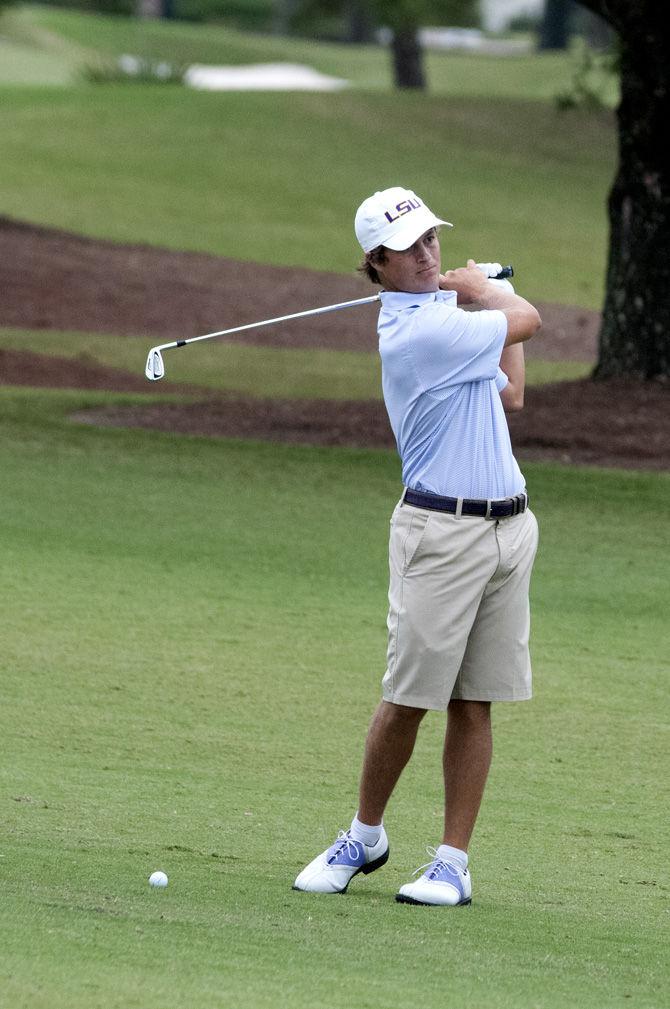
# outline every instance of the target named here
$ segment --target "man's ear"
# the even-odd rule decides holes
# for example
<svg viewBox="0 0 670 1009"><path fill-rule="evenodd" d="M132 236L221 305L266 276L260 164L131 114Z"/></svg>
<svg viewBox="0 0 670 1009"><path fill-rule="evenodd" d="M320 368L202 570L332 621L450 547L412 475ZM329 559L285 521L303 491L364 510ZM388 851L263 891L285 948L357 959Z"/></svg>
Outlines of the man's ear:
<svg viewBox="0 0 670 1009"><path fill-rule="evenodd" d="M372 266L376 266L385 262L386 258L383 248L377 248L366 254L366 259Z"/></svg>

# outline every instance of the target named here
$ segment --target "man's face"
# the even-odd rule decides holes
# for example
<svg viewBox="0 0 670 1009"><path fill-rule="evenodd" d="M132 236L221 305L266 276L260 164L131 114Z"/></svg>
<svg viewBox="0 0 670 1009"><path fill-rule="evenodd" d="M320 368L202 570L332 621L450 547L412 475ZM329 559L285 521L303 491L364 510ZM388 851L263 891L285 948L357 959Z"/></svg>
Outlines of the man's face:
<svg viewBox="0 0 670 1009"><path fill-rule="evenodd" d="M385 249L385 263L373 263L385 290L413 293L427 293L439 290L440 260L440 245L436 229L432 228L421 236L410 248L400 251Z"/></svg>

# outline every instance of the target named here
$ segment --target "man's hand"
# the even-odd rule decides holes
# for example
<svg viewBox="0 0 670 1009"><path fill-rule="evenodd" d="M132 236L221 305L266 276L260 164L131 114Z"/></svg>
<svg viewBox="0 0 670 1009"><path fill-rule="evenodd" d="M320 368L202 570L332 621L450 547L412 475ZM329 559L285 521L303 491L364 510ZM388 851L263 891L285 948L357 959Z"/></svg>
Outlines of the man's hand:
<svg viewBox="0 0 670 1009"><path fill-rule="evenodd" d="M467 266L448 271L439 277L439 287L443 290L456 291L458 302L462 304L470 304L479 302L487 289L489 282L487 277L472 258L467 261Z"/></svg>
<svg viewBox="0 0 670 1009"><path fill-rule="evenodd" d="M488 278L491 279L495 278L502 272L503 268L500 263L476 263L477 268Z"/></svg>
<svg viewBox="0 0 670 1009"><path fill-rule="evenodd" d="M448 271L439 277L439 287L443 290L456 291L458 304L470 304L477 303L482 309L498 309L507 317L508 328L505 346L525 341L534 335L541 326L541 319L536 309L527 301L514 293L513 289L504 289L498 281L488 279L473 259L468 259L466 267Z"/></svg>
<svg viewBox="0 0 670 1009"><path fill-rule="evenodd" d="M500 263L477 263L476 266L495 286L510 293L515 293L514 288L510 281L505 278L498 279L499 274L504 270Z"/></svg>

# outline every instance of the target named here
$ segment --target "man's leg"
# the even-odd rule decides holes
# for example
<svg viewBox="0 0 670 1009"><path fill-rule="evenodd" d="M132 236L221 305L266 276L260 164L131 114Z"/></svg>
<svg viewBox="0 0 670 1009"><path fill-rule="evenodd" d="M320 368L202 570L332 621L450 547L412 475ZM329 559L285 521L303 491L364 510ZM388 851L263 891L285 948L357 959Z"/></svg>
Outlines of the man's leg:
<svg viewBox="0 0 670 1009"><path fill-rule="evenodd" d="M445 818L443 844L436 850L430 849L435 859L419 879L401 887L396 897L399 902L413 904L462 905L470 903L472 890L467 864L467 850L478 814L490 766L492 751L492 740L489 702L454 700L449 703L443 761L445 792Z"/></svg>
<svg viewBox="0 0 670 1009"><path fill-rule="evenodd" d="M374 825L381 824L384 811L397 782L413 751L420 723L425 714L425 710L396 704L382 700L374 713L367 736L362 774L360 784L358 818L363 824Z"/></svg>
<svg viewBox="0 0 670 1009"><path fill-rule="evenodd" d="M490 702L454 700L449 703L443 762L445 790L445 817L443 843L466 852L468 848L481 803L492 757L492 740Z"/></svg>
<svg viewBox="0 0 670 1009"><path fill-rule="evenodd" d="M511 701L531 697L531 668L528 650L529 622L528 587L538 539L536 518L527 508L524 513L484 527L496 538L498 553L497 567L487 585L477 610L476 619L471 628L450 703L444 753L445 806L444 841L434 853L434 860L420 879L401 887L396 899L406 903L460 905L470 902L472 892L467 851L479 811L491 760L492 746L489 702L465 700L469 696L494 697Z"/></svg>
<svg viewBox="0 0 670 1009"><path fill-rule="evenodd" d="M419 725L426 710L397 705L383 700L373 716L366 740L364 763L361 777L359 810L350 831L340 833L336 842L305 867L295 880L294 889L322 893L341 893L345 891L351 879L360 872L368 874L387 862L389 851L388 840L382 824L384 810L401 773L413 751Z"/></svg>

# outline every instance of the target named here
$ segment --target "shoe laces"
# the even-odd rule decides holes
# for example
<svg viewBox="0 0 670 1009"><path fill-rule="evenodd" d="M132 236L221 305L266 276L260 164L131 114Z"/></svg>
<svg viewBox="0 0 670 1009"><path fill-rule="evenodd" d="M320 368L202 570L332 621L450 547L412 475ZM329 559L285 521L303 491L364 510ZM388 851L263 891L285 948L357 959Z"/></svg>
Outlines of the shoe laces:
<svg viewBox="0 0 670 1009"><path fill-rule="evenodd" d="M359 850L358 845L363 842L358 842L351 838L349 831L338 830L337 838L332 847L328 861L331 862L337 858L346 846L348 856L351 860L355 860L359 855Z"/></svg>
<svg viewBox="0 0 670 1009"><path fill-rule="evenodd" d="M428 845L426 851L431 857L431 861L421 866L414 871L413 875L417 875L429 869L432 871L425 873L430 878L435 878L445 869L451 870L457 876L463 873L463 867L457 862L439 855L437 849Z"/></svg>

